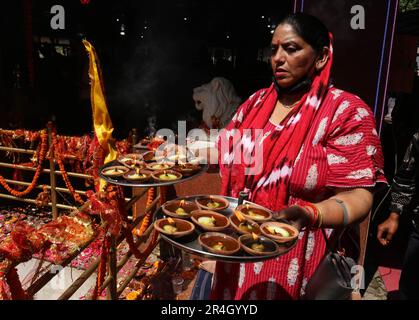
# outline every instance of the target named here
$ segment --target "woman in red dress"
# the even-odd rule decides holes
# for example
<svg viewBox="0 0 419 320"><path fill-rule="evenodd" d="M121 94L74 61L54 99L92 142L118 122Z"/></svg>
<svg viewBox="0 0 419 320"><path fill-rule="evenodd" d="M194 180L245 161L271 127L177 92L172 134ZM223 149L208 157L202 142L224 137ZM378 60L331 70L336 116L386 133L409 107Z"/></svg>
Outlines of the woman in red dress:
<svg viewBox="0 0 419 320"><path fill-rule="evenodd" d="M273 36L271 64L274 75L274 82L269 88L258 91L241 106L226 130L219 135L219 159L223 195L237 197L240 191L246 190L249 194L249 200L277 212L301 230L296 247L281 257L263 262L232 264L218 262L215 270L211 295L211 299L298 299L304 292L305 285L314 272L325 252L325 242L318 227L331 229L344 224L343 205L349 213L349 224L357 223L367 216L373 201L373 190L381 183L386 183L383 171L383 157L374 117L370 109L359 97L334 87L329 83L333 57L332 38L326 28L317 18L304 14L292 14L283 19L278 25ZM247 163L246 159L254 159L251 169Z"/></svg>

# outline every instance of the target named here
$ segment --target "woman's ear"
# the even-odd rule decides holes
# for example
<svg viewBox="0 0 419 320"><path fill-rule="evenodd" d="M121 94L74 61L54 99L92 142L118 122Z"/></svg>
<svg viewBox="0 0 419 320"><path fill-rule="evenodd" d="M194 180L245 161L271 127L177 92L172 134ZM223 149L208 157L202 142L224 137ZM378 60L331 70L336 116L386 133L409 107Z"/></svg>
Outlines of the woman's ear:
<svg viewBox="0 0 419 320"><path fill-rule="evenodd" d="M327 47L323 47L322 51L316 61L316 63L315 67L317 71L319 71L323 69L327 63L329 58L329 48Z"/></svg>

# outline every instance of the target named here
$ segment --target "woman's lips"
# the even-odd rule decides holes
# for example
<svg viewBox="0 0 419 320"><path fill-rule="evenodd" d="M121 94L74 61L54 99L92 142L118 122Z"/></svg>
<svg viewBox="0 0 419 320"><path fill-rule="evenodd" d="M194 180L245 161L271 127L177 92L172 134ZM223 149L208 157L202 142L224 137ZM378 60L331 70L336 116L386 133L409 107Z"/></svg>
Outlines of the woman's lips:
<svg viewBox="0 0 419 320"><path fill-rule="evenodd" d="M288 72L284 71L280 70L282 71L276 71L275 73L275 77L280 78L287 76Z"/></svg>
<svg viewBox="0 0 419 320"><path fill-rule="evenodd" d="M278 77L285 77L288 73L288 71L284 69L280 68L279 68L275 70L275 76Z"/></svg>

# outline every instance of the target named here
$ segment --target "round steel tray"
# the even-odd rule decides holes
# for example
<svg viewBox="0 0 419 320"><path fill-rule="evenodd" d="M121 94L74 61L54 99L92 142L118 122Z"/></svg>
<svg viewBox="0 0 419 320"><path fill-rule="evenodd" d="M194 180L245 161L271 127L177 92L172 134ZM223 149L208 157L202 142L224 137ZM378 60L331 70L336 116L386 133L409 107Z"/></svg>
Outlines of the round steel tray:
<svg viewBox="0 0 419 320"><path fill-rule="evenodd" d="M102 167L99 171L99 176L106 181L111 184L132 187L156 187L172 185L185 182L189 180L193 179L199 176L208 170L208 165L200 165L201 169L197 172L191 175L175 181L170 182L158 182L151 179L147 182L139 183L128 180L122 177L109 177L102 174L103 170L111 166L122 166L117 160L115 160L108 163Z"/></svg>
<svg viewBox="0 0 419 320"><path fill-rule="evenodd" d="M199 243L198 236L203 232L197 227L192 234L181 238L172 238L161 233L160 235L163 239L179 249L206 259L226 262L241 263L247 263L263 261L275 258L285 254L289 251L296 245L296 241L283 245L277 244L279 245L279 249L277 253L273 255L259 256L253 256L242 250L235 255L229 256L208 252L203 249ZM230 202L230 206L226 209L218 212L226 216L230 216L238 205L238 198L224 197ZM231 226L226 230L221 232L237 238L240 236ZM160 207L155 215L154 220L165 218L166 216ZM177 200L183 199L194 202L194 200L205 195L196 195L194 196L181 197ZM252 202L246 201L245 203L253 204Z"/></svg>

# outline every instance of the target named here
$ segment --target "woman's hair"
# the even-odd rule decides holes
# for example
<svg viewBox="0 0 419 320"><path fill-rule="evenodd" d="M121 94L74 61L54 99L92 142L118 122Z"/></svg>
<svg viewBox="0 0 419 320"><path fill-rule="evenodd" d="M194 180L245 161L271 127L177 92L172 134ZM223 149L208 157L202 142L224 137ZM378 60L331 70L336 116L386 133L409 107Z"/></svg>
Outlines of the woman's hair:
<svg viewBox="0 0 419 320"><path fill-rule="evenodd" d="M296 33L308 43L319 54L323 49L323 47L329 47L330 43L329 32L325 25L321 21L315 17L311 15L303 13L295 13L287 15L280 20L277 25L287 24L293 27Z"/></svg>

